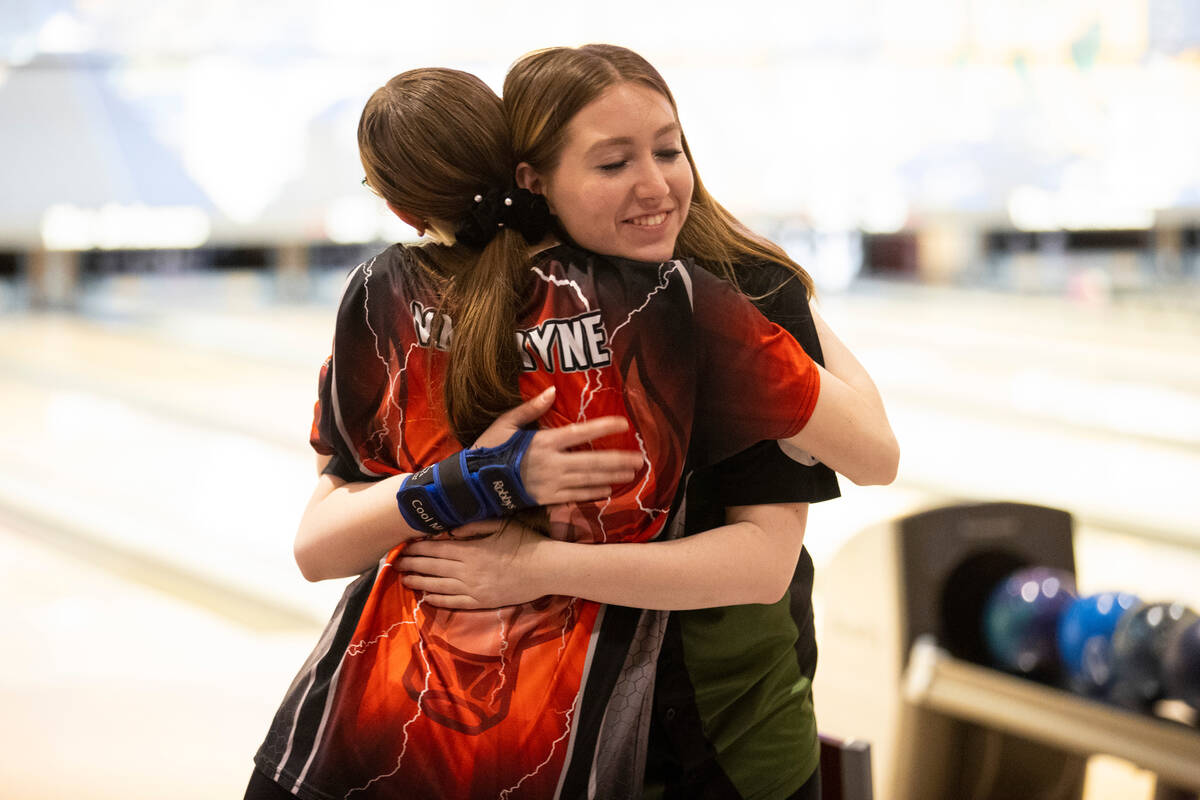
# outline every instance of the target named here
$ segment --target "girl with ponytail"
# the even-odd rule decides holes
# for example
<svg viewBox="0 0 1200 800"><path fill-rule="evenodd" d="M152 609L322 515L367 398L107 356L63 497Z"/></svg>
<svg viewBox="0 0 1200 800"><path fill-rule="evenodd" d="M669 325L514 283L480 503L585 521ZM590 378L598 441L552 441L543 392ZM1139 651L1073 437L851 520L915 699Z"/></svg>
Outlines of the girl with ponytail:
<svg viewBox="0 0 1200 800"><path fill-rule="evenodd" d="M651 264L558 242L544 197L521 186L501 101L473 76L447 70L420 70L395 77L368 101L358 130L367 183L399 217L427 235L428 244L392 247L352 271L339 308L331 357L322 370L312 436L322 472L297 534L296 558L310 580L355 575L311 657L294 680L259 751L247 797L359 798L638 797L654 667L666 615L556 594L481 612L434 607L431 593L407 587L399 566L414 546L510 529L568 544L641 543L665 534L686 468L715 462L763 439L791 440L861 480L888 471L889 453L875 453L879 427L842 381L821 370L800 347L724 283L683 260Z"/></svg>

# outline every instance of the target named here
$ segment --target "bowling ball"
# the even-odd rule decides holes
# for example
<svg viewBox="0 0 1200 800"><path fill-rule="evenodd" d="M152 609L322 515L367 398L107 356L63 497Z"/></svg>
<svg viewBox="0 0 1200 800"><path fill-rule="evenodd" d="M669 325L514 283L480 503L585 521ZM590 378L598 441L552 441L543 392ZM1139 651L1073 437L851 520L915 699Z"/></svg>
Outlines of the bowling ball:
<svg viewBox="0 0 1200 800"><path fill-rule="evenodd" d="M1200 621L1195 621L1188 625L1178 627L1168 642L1163 662L1163 673L1167 696L1182 700L1195 709L1200 710Z"/></svg>
<svg viewBox="0 0 1200 800"><path fill-rule="evenodd" d="M1109 700L1131 709L1145 711L1165 695L1163 663L1168 643L1176 630L1190 625L1200 619L1197 614L1179 603L1156 602L1143 604L1122 615L1113 633L1111 662L1113 682L1108 692Z"/></svg>
<svg viewBox="0 0 1200 800"><path fill-rule="evenodd" d="M1059 617L1076 598L1074 576L1067 571L1045 567L1028 567L1013 572L991 592L984 608L982 621L985 639L993 664L1005 670L1039 680L1055 681L1060 673L1057 645L1057 629Z"/></svg>
<svg viewBox="0 0 1200 800"><path fill-rule="evenodd" d="M1135 595L1121 592L1105 592L1075 599L1065 610L1059 620L1057 631L1058 652L1069 688L1078 693L1090 696L1101 696L1111 680L1111 637L1122 615L1141 602Z"/></svg>

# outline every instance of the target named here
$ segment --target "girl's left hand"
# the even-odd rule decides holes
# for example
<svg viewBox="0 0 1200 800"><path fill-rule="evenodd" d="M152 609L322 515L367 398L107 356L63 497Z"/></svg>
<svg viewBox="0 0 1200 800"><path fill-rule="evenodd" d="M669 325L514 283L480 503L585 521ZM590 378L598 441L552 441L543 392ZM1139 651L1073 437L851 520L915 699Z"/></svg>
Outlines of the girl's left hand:
<svg viewBox="0 0 1200 800"><path fill-rule="evenodd" d="M548 541L544 536L517 522L492 520L468 525L456 530L452 539L420 540L408 543L393 567L404 573L402 583L407 588L424 592L423 602L446 609L489 609L532 601L547 593L538 589L538 576L532 562L538 547Z"/></svg>

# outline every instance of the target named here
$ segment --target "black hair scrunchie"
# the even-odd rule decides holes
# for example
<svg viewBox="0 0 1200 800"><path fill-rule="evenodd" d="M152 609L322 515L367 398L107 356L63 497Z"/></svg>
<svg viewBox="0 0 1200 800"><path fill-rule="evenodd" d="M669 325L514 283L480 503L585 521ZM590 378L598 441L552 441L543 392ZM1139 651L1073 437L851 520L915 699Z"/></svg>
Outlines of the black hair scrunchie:
<svg viewBox="0 0 1200 800"><path fill-rule="evenodd" d="M471 247L483 248L504 226L519 231L528 243L533 244L541 240L550 228L552 217L544 196L534 194L522 188L508 190L492 189L484 194L476 195L473 209L455 232L456 240Z"/></svg>

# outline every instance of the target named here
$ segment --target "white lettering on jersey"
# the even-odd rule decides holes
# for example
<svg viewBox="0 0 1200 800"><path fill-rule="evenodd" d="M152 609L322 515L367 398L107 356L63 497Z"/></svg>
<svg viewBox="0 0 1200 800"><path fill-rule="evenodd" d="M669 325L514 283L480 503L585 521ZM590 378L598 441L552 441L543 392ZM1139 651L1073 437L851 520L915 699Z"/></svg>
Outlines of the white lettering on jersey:
<svg viewBox="0 0 1200 800"><path fill-rule="evenodd" d="M525 330L524 340L527 345L527 354L534 357L540 368L553 373L556 368L555 356L557 356L557 368L564 372L582 371L608 365L611 361L611 353L606 345L608 337L598 311L591 311L570 318L545 320L538 327Z"/></svg>
<svg viewBox="0 0 1200 800"><path fill-rule="evenodd" d="M413 301L410 306L416 335L419 345L423 347L429 347L432 333L432 326L435 310L427 307L417 301ZM441 318L442 325L436 348L448 352L452 335L452 324L449 316L442 313Z"/></svg>
<svg viewBox="0 0 1200 800"><path fill-rule="evenodd" d="M556 330L552 324L544 323L540 327L525 330L526 339L532 347L534 355L539 359L549 373L554 371L553 347Z"/></svg>
<svg viewBox="0 0 1200 800"><path fill-rule="evenodd" d="M611 352L607 346L608 336L598 311L590 311L570 318L546 320L537 326L516 332L518 350L521 354L523 370L529 372L541 369L551 373L558 369L564 372L582 371L609 365L611 361ZM414 300L410 306L417 343L423 347L431 347L435 311ZM453 330L450 318L443 314L441 332L435 347L447 352L452 341Z"/></svg>

